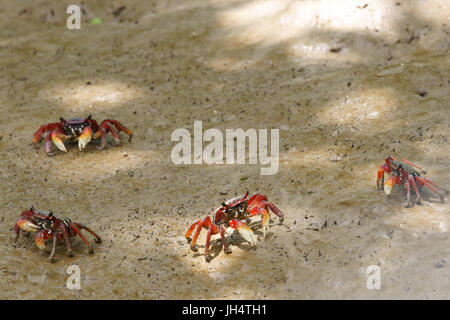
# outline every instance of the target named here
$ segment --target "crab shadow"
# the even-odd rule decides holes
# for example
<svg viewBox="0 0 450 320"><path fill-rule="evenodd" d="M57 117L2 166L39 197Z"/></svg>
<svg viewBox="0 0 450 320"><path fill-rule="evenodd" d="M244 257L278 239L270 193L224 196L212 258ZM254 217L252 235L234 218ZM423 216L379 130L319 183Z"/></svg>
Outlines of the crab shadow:
<svg viewBox="0 0 450 320"><path fill-rule="evenodd" d="M91 140L82 151L78 149L78 143L75 141L64 141L65 146L68 147L66 152L59 150L56 146L52 144L50 152L48 154L49 157L61 156L69 152L98 152L102 150L106 150L114 148L121 147L132 141L128 141L128 135L118 133L121 139L119 143L115 143L113 139L109 133L106 137L106 144L103 149L99 149L101 143L101 139L91 139ZM44 149L44 143L40 142L35 145L36 150Z"/></svg>
<svg viewBox="0 0 450 320"><path fill-rule="evenodd" d="M253 251L257 249L258 245L253 246L246 240L240 235L238 230L234 230L227 236L226 236L225 240L232 251L233 251L233 247L237 247L242 250L248 252ZM274 234L270 229L273 225L280 225L270 220L269 230L265 237L264 237L262 229L261 220L253 220L247 225L251 228L258 239L258 242L267 240L272 238ZM221 238L219 238L212 240L210 246L211 261L213 260L222 254L225 254L223 247L223 242ZM204 257L203 252L198 251L192 256L195 258L202 256ZM205 245L197 245L204 252Z"/></svg>
<svg viewBox="0 0 450 320"><path fill-rule="evenodd" d="M423 186L418 189L423 202L417 202L417 198L416 194L412 189L410 194L412 206L423 206L429 203L431 204L436 203L445 204L446 202L445 200L449 193L442 193L445 197L441 200L435 193L424 186ZM391 194L386 197L393 202L401 202L406 208L407 200L407 190L403 187L395 188Z"/></svg>

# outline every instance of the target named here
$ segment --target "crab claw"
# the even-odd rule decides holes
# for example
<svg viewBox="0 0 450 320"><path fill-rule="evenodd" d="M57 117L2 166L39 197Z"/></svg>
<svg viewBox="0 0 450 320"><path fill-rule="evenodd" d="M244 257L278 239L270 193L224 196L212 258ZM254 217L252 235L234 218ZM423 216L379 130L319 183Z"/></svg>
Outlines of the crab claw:
<svg viewBox="0 0 450 320"><path fill-rule="evenodd" d="M36 234L35 241L36 246L40 249L43 250L45 249L45 244L44 239L42 233L43 232L40 232Z"/></svg>
<svg viewBox="0 0 450 320"><path fill-rule="evenodd" d="M247 226L241 226L243 227L238 227L237 229L239 233L245 240L249 242L252 247L255 247L256 245L257 240L256 236L251 228Z"/></svg>
<svg viewBox="0 0 450 320"><path fill-rule="evenodd" d="M269 213L267 211L263 214L262 221L263 233L263 237L265 238L267 233L269 229L270 219Z"/></svg>
<svg viewBox="0 0 450 320"><path fill-rule="evenodd" d="M388 195L390 195L391 192L396 179L396 177L394 176L390 176L386 181L384 185L384 192Z"/></svg>
<svg viewBox="0 0 450 320"><path fill-rule="evenodd" d="M244 222L237 220L233 219L230 223L230 227L237 229L242 238L249 242L252 247L256 247L257 238L252 229L245 224Z"/></svg>
<svg viewBox="0 0 450 320"><path fill-rule="evenodd" d="M58 137L56 132L52 132L51 137L52 140L56 147L60 150L64 152L68 152L67 151L64 144L62 140Z"/></svg>
<svg viewBox="0 0 450 320"><path fill-rule="evenodd" d="M26 218L22 218L17 221L17 223L21 230L28 232L36 232L41 230L41 228L37 225L33 223L27 219Z"/></svg>
<svg viewBox="0 0 450 320"><path fill-rule="evenodd" d="M82 151L90 141L92 137L92 131L90 127L86 127L83 131L83 133L79 136L78 141L78 146L80 151Z"/></svg>

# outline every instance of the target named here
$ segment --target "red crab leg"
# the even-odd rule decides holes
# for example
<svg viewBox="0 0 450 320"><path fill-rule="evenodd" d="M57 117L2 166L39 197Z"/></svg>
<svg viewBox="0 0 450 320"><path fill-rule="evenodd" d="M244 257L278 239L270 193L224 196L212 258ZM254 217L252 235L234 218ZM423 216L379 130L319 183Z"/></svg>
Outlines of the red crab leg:
<svg viewBox="0 0 450 320"><path fill-rule="evenodd" d="M70 223L70 228L79 236L88 247L89 249L89 253L94 253L94 251L93 247L84 236L80 231L76 225L72 223L71 225Z"/></svg>
<svg viewBox="0 0 450 320"><path fill-rule="evenodd" d="M116 145L119 145L120 143L120 137L117 130L116 129L113 125L106 123L107 124L114 139Z"/></svg>
<svg viewBox="0 0 450 320"><path fill-rule="evenodd" d="M47 127L47 125L43 125L34 133L32 143L34 144L39 142L42 138L42 134L46 131Z"/></svg>
<svg viewBox="0 0 450 320"><path fill-rule="evenodd" d="M102 122L96 132L95 131L94 138L96 139L101 137L102 140L99 149L101 149L105 146L106 142L106 135L109 131L112 134L116 144L120 144L120 138L118 134L118 132L122 131L129 135L129 140L130 142L133 135L131 131L116 120L111 119L107 119L103 121Z"/></svg>
<svg viewBox="0 0 450 320"><path fill-rule="evenodd" d="M118 121L113 119L107 119L102 122L104 122L106 121L111 123L116 127L119 132L123 131L124 132L128 135L129 135L129 141L131 141L133 135L132 131L127 128Z"/></svg>
<svg viewBox="0 0 450 320"><path fill-rule="evenodd" d="M73 253L70 241L70 235L66 227L64 226L63 225L61 229L62 231L64 240L65 240L67 248L67 252L66 254L71 257L73 256Z"/></svg>
<svg viewBox="0 0 450 320"><path fill-rule="evenodd" d="M409 181L405 181L405 187L407 191L407 200L405 206L406 208L407 206L407 208L412 206L410 199L410 195L411 191L410 189L410 185Z"/></svg>
<svg viewBox="0 0 450 320"><path fill-rule="evenodd" d="M104 148L106 144L106 130L103 128L95 132L94 138L96 138L96 136L100 136L101 134L101 143L99 147L97 148L100 150Z"/></svg>
<svg viewBox="0 0 450 320"><path fill-rule="evenodd" d="M445 188L441 186L438 185L432 181L428 179L421 177L420 178L420 179L425 181L435 186L440 189L441 189L447 194L450 192Z"/></svg>
<svg viewBox="0 0 450 320"><path fill-rule="evenodd" d="M268 210L267 210L263 207L259 207L258 212L259 216L260 214L262 218L263 238L265 238L269 228L270 218Z"/></svg>
<svg viewBox="0 0 450 320"><path fill-rule="evenodd" d="M422 198L421 197L415 181L414 178L414 176L410 174L408 174L408 180L416 194L416 203L420 204L422 200Z"/></svg>
<svg viewBox="0 0 450 320"><path fill-rule="evenodd" d="M413 163L406 159L402 159L402 163L403 162L411 166L419 169L424 173L426 173L426 171L419 166Z"/></svg>
<svg viewBox="0 0 450 320"><path fill-rule="evenodd" d="M47 131L51 131L57 128L60 124L58 123L49 123L51 124L47 124L43 125L34 133L32 142L34 143L38 143L42 138L42 134L46 132Z"/></svg>
<svg viewBox="0 0 450 320"><path fill-rule="evenodd" d="M198 225L195 233L191 243L191 250L195 251L196 252L198 250L195 245L198 237L207 218L210 218L208 217L206 218L201 220Z"/></svg>
<svg viewBox="0 0 450 320"><path fill-rule="evenodd" d="M376 183L378 191L379 190L381 190L383 185L384 185L384 172L383 167L385 166L380 166L377 173L377 178Z"/></svg>
<svg viewBox="0 0 450 320"><path fill-rule="evenodd" d="M212 258L209 252L211 234L212 232L212 224L209 225L211 226L209 226L206 238L205 251L205 258L206 262L210 262Z"/></svg>
<svg viewBox="0 0 450 320"><path fill-rule="evenodd" d="M419 177L416 177L417 181L421 182L422 183L432 190L438 194L442 202L445 196L440 192L436 189L431 186L430 184L436 185L430 180ZM441 187L442 189L446 191L446 190Z"/></svg>
<svg viewBox="0 0 450 320"><path fill-rule="evenodd" d="M114 127L114 126L106 122L107 123L102 123L98 131L95 133L94 138L99 138L97 137L101 136L101 143L99 147L97 148L100 150L104 148L106 144L106 134L110 131L114 139L116 145L120 145L120 136L119 136L117 131Z"/></svg>
<svg viewBox="0 0 450 320"><path fill-rule="evenodd" d="M73 223L80 231L84 229L85 230L90 233L90 234L94 236L94 240L96 243L100 243L101 241L101 237L97 235L97 234L87 227L86 226L79 223Z"/></svg>
<svg viewBox="0 0 450 320"><path fill-rule="evenodd" d="M284 213L276 206L272 202L266 201L267 205L273 213L279 217L279 220L281 224L284 220Z"/></svg>
<svg viewBox="0 0 450 320"><path fill-rule="evenodd" d="M15 236L14 241L17 241L18 237L19 237L20 231L21 230L17 222L14 226L14 230Z"/></svg>
<svg viewBox="0 0 450 320"><path fill-rule="evenodd" d="M210 241L211 235L213 235L219 233L219 229L217 225L213 224L210 219L204 223L208 226L208 230L206 239L205 250L205 258L206 262L210 262L212 257L211 256L209 252L210 248Z"/></svg>
<svg viewBox="0 0 450 320"><path fill-rule="evenodd" d="M378 168L376 184L377 184L377 188L378 190L382 190L384 185L384 173L390 173L391 171L390 167L386 164L382 165Z"/></svg>
<svg viewBox="0 0 450 320"><path fill-rule="evenodd" d="M225 232L226 230L224 225L222 224L219 229L220 234L222 239L224 250L224 251L226 254L230 254L232 253L231 249L227 243L225 236Z"/></svg>
<svg viewBox="0 0 450 320"><path fill-rule="evenodd" d="M55 253L57 240L57 236L55 235L53 235L53 241L52 248L49 258L50 261L53 261L53 258Z"/></svg>
<svg viewBox="0 0 450 320"><path fill-rule="evenodd" d="M195 228L201 221L202 220L198 220L198 221L192 224L186 234L185 237L189 243L191 241L190 236Z"/></svg>
<svg viewBox="0 0 450 320"><path fill-rule="evenodd" d="M51 143L52 141L51 136L51 132L47 132L45 135L45 150L47 154L49 154L51 150Z"/></svg>

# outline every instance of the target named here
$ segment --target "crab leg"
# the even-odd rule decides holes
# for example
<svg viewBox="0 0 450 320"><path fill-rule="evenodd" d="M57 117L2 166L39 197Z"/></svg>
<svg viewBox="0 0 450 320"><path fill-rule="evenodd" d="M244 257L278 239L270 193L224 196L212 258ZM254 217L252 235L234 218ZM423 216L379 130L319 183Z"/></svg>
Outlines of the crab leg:
<svg viewBox="0 0 450 320"><path fill-rule="evenodd" d="M189 243L191 241L190 236L195 228L201 221L202 220L198 220L198 221L192 224L189 229L185 235L185 237Z"/></svg>
<svg viewBox="0 0 450 320"><path fill-rule="evenodd" d="M107 122L106 123L102 123L98 131L94 134L94 138L98 138L101 137L101 143L99 147L97 148L100 149L100 150L104 148L106 144L106 134L110 131L114 139L116 145L120 145L120 135L119 137L117 130L114 128L115 127Z"/></svg>
<svg viewBox="0 0 450 320"><path fill-rule="evenodd" d="M281 224L284 220L284 213L277 207L272 202L266 201L267 205L273 213L279 217L280 222Z"/></svg>
<svg viewBox="0 0 450 320"><path fill-rule="evenodd" d="M102 122L104 122L106 121L113 124L117 129L120 133L121 131L125 132L128 136L129 134L129 141L131 141L133 135L132 131L127 128L118 121L113 119L107 119Z"/></svg>
<svg viewBox="0 0 450 320"><path fill-rule="evenodd" d="M420 204L422 200L413 175L409 174L408 175L408 180L416 194L416 203Z"/></svg>
<svg viewBox="0 0 450 320"><path fill-rule="evenodd" d="M113 137L116 145L119 145L120 143L120 137L118 133L118 132L115 127L109 124L108 125L108 126Z"/></svg>
<svg viewBox="0 0 450 320"><path fill-rule="evenodd" d="M434 183L430 180L419 177L416 177L417 181L421 182L422 183L432 190L438 194L442 202L445 196L442 193L435 188L430 185L431 184L436 185L434 186L440 187ZM447 192L448 193L449 192L445 189L441 187L440 188Z"/></svg>
<svg viewBox="0 0 450 320"><path fill-rule="evenodd" d="M97 235L97 234L87 227L79 223L74 223L74 224L80 231L84 229L85 230L90 233L90 234L94 236L94 240L96 243L100 243L101 241L101 237Z"/></svg>
<svg viewBox="0 0 450 320"><path fill-rule="evenodd" d="M70 227L83 241L88 247L89 249L89 253L94 253L94 251L93 247L84 236L75 224L72 223L70 226Z"/></svg>
<svg viewBox="0 0 450 320"><path fill-rule="evenodd" d="M425 175L426 171L424 169L417 165L413 163L406 159L402 159L402 163L403 162L411 166L421 170Z"/></svg>
<svg viewBox="0 0 450 320"><path fill-rule="evenodd" d="M382 165L378 168L376 184L377 184L377 188L378 190L382 190L384 185L384 172L389 173L391 172L391 168L386 164Z"/></svg>
<svg viewBox="0 0 450 320"><path fill-rule="evenodd" d="M49 154L51 150L51 143L52 141L51 136L51 132L47 132L45 135L45 150L47 154Z"/></svg>
<svg viewBox="0 0 450 320"><path fill-rule="evenodd" d="M55 252L56 248L57 238L56 234L54 235L53 236L53 241L52 248L49 258L50 261L53 261L53 259Z"/></svg>
<svg viewBox="0 0 450 320"><path fill-rule="evenodd" d="M428 183L433 185L442 190L447 194L450 192L445 188L441 186L438 185L432 181L428 179L420 177L420 179L425 181L428 182Z"/></svg>
<svg viewBox="0 0 450 320"><path fill-rule="evenodd" d="M196 244L197 239L207 218L210 218L208 217L204 219L203 219L199 222L195 233L192 240L191 245L191 250L195 252L198 250L195 244Z"/></svg>
<svg viewBox="0 0 450 320"><path fill-rule="evenodd" d="M269 230L270 218L268 210L263 207L259 207L258 212L259 216L260 214L262 218L262 220L263 238L265 238L268 231Z"/></svg>
<svg viewBox="0 0 450 320"><path fill-rule="evenodd" d="M94 138L101 135L101 143L99 147L96 147L100 150L102 150L106 145L106 130L103 128L99 130L94 134Z"/></svg>
<svg viewBox="0 0 450 320"><path fill-rule="evenodd" d="M64 228L61 228L63 235L63 237L66 243L67 248L67 252L66 254L70 257L74 256L73 255L73 253L70 241L70 234L66 227L62 227Z"/></svg>
<svg viewBox="0 0 450 320"><path fill-rule="evenodd" d="M210 241L212 230L213 225L211 223L208 229L206 240L205 249L205 258L206 262L210 262L212 258L209 252L210 246Z"/></svg>
<svg viewBox="0 0 450 320"><path fill-rule="evenodd" d="M48 125L43 125L34 133L32 142L33 144L37 143L42 140L42 135L47 129Z"/></svg>
<svg viewBox="0 0 450 320"><path fill-rule="evenodd" d="M230 254L232 253L231 249L228 244L225 237L225 232L226 230L223 224L222 224L219 229L220 234L222 239L224 250L224 251L226 254Z"/></svg>
<svg viewBox="0 0 450 320"><path fill-rule="evenodd" d="M407 208L412 206L410 199L410 196L411 190L409 181L405 181L405 187L407 191L407 198L405 206Z"/></svg>
<svg viewBox="0 0 450 320"><path fill-rule="evenodd" d="M15 234L14 241L17 241L18 237L19 237L20 231L21 230L18 224L16 223L14 226L14 232Z"/></svg>
<svg viewBox="0 0 450 320"><path fill-rule="evenodd" d="M94 138L97 139L101 137L102 140L99 149L102 149L106 144L106 134L110 131L112 135L116 144L120 144L120 138L118 132L122 131L129 135L129 141L131 141L132 135L133 137L132 131L127 128L120 123L119 121L111 119L107 119L103 121L102 122L94 135Z"/></svg>

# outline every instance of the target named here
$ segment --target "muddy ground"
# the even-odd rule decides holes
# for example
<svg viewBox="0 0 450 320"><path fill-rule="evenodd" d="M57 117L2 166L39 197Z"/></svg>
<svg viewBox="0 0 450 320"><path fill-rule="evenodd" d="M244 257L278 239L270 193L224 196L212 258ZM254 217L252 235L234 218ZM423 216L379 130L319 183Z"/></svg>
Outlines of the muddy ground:
<svg viewBox="0 0 450 320"><path fill-rule="evenodd" d="M0 197L0 299L259 299L450 298L450 276L449 197L444 203L429 195L421 206L403 208L405 192L398 186L390 200L375 188L376 171L386 155L404 157L426 168L427 176L443 186L450 186L449 159L449 25L450 7L447 1L288 1L131 1L84 1L81 30L67 30L65 9L72 1L5 1L0 2L0 175L2 182ZM205 129L250 128L280 128L280 170L275 176L260 176L260 165L173 165L171 133L178 128L193 130L194 120L201 120ZM269 235L252 250L236 233L231 237L232 255L225 255L218 240L213 241L213 261L205 264L202 246L197 254L191 251L183 236L191 223L213 212L221 202L247 190L264 193L287 214L283 226L273 216ZM110 140L107 149L100 151L91 143L83 153L75 146L68 147L68 152L46 157L42 143L37 150L31 144L32 134L41 124L91 114L99 121L110 117L121 121L135 132L131 144L122 134L123 146L115 147ZM33 238L20 238L14 246L12 228L21 211L32 205L86 224L104 238L91 256L80 239L73 239L75 257L65 257L65 244L59 243L54 264L34 246ZM81 291L66 288L66 267L76 264L81 268ZM368 266L379 265L381 272L381 290L369 290L366 285ZM88 23L95 17L103 18L103 24ZM204 245L205 231L198 242Z"/></svg>

